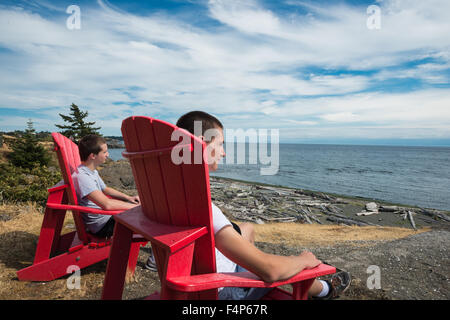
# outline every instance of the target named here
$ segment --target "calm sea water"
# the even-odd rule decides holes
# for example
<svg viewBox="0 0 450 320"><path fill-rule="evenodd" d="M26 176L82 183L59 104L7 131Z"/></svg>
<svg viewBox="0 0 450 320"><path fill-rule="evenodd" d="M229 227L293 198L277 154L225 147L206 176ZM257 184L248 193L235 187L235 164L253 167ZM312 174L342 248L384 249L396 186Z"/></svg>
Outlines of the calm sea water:
<svg viewBox="0 0 450 320"><path fill-rule="evenodd" d="M260 174L260 167L269 167L269 165L249 164L247 147L245 164L228 164L224 161L219 170L211 175L249 181L265 183L352 196L358 196L398 203L445 210L450 210L450 147L414 147L380 146L330 145L295 144L279 144L279 164L277 174L264 176ZM114 161L122 158L121 153L124 149L110 149L110 156ZM235 149L235 163L237 162L237 149Z"/></svg>

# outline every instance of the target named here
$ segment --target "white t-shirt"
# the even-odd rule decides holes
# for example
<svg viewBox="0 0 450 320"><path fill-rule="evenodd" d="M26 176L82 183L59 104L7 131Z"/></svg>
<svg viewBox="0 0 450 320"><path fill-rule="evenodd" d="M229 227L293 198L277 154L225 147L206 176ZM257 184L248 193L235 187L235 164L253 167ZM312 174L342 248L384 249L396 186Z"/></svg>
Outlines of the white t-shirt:
<svg viewBox="0 0 450 320"><path fill-rule="evenodd" d="M236 264L225 256L216 248L215 250L216 258L216 269L218 273L227 272L235 272ZM224 226L230 225L231 227L231 222L227 219L220 209L212 203L213 223L214 234L221 230Z"/></svg>

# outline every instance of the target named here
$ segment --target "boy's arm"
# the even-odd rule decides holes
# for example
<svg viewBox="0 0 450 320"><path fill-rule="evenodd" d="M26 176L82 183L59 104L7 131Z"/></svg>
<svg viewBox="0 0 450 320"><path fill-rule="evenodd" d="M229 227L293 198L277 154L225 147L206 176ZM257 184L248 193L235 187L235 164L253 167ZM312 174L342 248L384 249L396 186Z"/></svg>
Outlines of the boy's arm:
<svg viewBox="0 0 450 320"><path fill-rule="evenodd" d="M139 197L137 196L129 196L121 192L110 187L106 187L103 191L104 193L113 197L121 200L130 202L135 204L139 204L140 202Z"/></svg>
<svg viewBox="0 0 450 320"><path fill-rule="evenodd" d="M115 199L108 198L103 192L99 190L94 190L96 191L91 192L87 197L93 202L103 209L106 210L114 210L129 209L135 207L137 204L124 201ZM115 195L110 195L113 196Z"/></svg>
<svg viewBox="0 0 450 320"><path fill-rule="evenodd" d="M266 282L271 282L288 279L296 274L306 268L312 268L322 263L310 252L305 251L298 256L280 256L265 253L257 248L252 244L241 236L230 226L226 226L215 234L215 239L216 247L227 257L231 260L236 263L257 275Z"/></svg>

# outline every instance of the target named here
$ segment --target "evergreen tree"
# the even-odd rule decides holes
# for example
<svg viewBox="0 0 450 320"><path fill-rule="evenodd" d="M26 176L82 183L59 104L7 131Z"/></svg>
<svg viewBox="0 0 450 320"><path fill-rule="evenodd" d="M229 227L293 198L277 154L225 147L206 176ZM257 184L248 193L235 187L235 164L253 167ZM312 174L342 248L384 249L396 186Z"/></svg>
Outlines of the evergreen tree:
<svg viewBox="0 0 450 320"><path fill-rule="evenodd" d="M80 110L78 106L72 103L70 109L71 111L69 116L61 114L59 114L65 122L70 123L67 125L55 125L59 128L64 130L59 133L71 139L76 143L83 137L89 134L95 134L99 135L98 130L102 128L98 127L92 127L96 122L85 122L85 118L89 115L87 111L84 112Z"/></svg>
<svg viewBox="0 0 450 320"><path fill-rule="evenodd" d="M50 156L43 146L39 144L37 139L35 130L32 122L30 118L27 124L27 128L22 136L17 138L12 144L12 151L8 156L11 163L15 166L24 168L31 169L37 166L47 166L50 161Z"/></svg>

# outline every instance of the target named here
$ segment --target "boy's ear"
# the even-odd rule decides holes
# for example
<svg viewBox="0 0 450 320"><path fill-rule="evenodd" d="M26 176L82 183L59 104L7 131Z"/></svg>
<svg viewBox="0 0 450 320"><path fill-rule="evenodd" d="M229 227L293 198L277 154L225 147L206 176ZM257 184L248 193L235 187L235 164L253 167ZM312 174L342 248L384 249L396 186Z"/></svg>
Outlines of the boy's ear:
<svg viewBox="0 0 450 320"><path fill-rule="evenodd" d="M202 135L202 136L197 137L201 139L201 141L205 142L206 145L208 145L213 141L211 140L212 141L207 141L205 137L205 136Z"/></svg>

